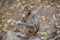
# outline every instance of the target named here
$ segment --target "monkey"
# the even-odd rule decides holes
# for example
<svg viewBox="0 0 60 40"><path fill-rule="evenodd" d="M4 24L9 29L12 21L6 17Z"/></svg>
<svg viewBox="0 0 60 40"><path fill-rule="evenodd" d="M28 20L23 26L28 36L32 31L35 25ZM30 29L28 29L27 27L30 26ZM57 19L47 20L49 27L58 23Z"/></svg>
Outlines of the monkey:
<svg viewBox="0 0 60 40"><path fill-rule="evenodd" d="M16 24L23 25L24 25L22 33L26 35L27 36L35 36L37 33L39 29L39 22L37 22L38 20L36 15L32 13L30 8L28 7L30 6L25 6L23 10L23 14L26 16L23 16L21 21L17 21ZM24 22L22 23L19 22Z"/></svg>

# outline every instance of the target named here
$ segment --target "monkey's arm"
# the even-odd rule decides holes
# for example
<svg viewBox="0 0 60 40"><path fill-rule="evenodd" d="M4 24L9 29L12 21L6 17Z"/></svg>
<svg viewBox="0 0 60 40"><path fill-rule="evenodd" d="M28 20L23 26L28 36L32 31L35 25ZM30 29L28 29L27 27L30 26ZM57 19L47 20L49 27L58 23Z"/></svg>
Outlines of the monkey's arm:
<svg viewBox="0 0 60 40"><path fill-rule="evenodd" d="M26 23L19 21L17 21L16 24L25 26L29 26L34 27L34 24Z"/></svg>

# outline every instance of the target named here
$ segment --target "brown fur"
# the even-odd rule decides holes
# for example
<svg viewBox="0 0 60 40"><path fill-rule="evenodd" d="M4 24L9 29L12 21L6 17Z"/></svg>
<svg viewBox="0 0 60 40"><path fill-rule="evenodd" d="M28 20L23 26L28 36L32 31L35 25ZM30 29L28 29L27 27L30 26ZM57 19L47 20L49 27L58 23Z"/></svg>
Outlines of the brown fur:
<svg viewBox="0 0 60 40"><path fill-rule="evenodd" d="M26 28L25 26L25 30L22 30L25 32L23 32L25 35L34 36L36 35L39 29L39 26L36 26L32 28Z"/></svg>

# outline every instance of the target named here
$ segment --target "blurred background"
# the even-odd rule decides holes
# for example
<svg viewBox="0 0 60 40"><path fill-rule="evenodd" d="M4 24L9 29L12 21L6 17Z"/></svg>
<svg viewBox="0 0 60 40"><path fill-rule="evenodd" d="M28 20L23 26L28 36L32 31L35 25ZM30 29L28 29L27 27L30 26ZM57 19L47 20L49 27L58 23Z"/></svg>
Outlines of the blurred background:
<svg viewBox="0 0 60 40"><path fill-rule="evenodd" d="M20 20L21 17L20 14L22 13L22 10L24 6L26 4L30 5L33 10L38 10L38 12L40 14L40 19L39 20L40 20L39 22L41 22L39 23L40 26L39 26L39 30L37 34L38 34L38 36L37 39L34 39L33 38L28 40L60 40L60 0L0 0L0 40L8 40L8 39L6 39L7 37L5 37L7 33L10 34L7 32L7 30L10 32L9 30L10 30L14 32L17 30L23 29L19 27L18 25L16 25L16 23L15 23L16 21ZM17 40L17 38L15 40ZM18 40L20 40L19 38ZM34 11L35 12L35 11ZM12 35L12 34L11 35ZM14 37L14 36L13 36ZM12 39L11 40L12 40ZM13 39L14 40L14 39ZM21 40L22 40L22 39Z"/></svg>

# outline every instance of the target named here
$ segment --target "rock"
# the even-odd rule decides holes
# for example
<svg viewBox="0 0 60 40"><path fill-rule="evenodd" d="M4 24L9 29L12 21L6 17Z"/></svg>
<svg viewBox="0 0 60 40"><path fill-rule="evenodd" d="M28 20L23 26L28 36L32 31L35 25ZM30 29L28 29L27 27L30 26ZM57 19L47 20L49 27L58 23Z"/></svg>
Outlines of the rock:
<svg viewBox="0 0 60 40"><path fill-rule="evenodd" d="M42 40L40 38L32 37L30 38L28 39L30 40Z"/></svg>
<svg viewBox="0 0 60 40"><path fill-rule="evenodd" d="M16 32L9 30L5 36L4 35L3 40L29 40L30 37L24 36L25 35L19 32Z"/></svg>
<svg viewBox="0 0 60 40"><path fill-rule="evenodd" d="M19 39L13 31L8 31L6 35L5 36L4 38L3 36L3 40L20 40L20 37Z"/></svg>

